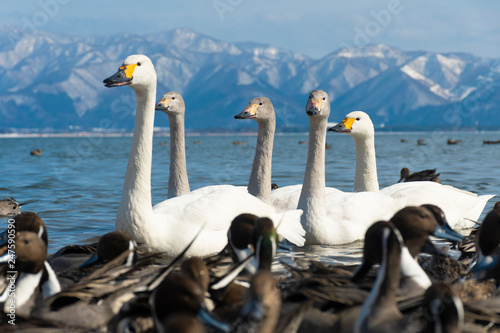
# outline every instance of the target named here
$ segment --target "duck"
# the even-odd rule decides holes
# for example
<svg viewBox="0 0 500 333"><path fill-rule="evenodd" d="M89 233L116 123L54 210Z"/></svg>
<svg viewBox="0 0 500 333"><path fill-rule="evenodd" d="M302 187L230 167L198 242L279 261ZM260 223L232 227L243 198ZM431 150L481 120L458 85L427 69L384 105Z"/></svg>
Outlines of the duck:
<svg viewBox="0 0 500 333"><path fill-rule="evenodd" d="M15 255L7 253L0 258L0 262L14 263L17 276L11 272L7 272L8 280L10 283L0 296L0 303L3 303L3 310L8 314L12 303L10 300L11 292L15 294L15 312L19 315L27 315L36 304L39 303L41 298L47 298L60 292L61 287L55 274L47 260L47 247L45 242L40 238L38 234L30 231L19 231L16 236L15 249ZM42 294L38 294L38 290L42 290Z"/></svg>
<svg viewBox="0 0 500 333"><path fill-rule="evenodd" d="M156 88L156 72L150 59L144 55L132 55L127 57L117 73L103 81L106 87L129 86L134 90L137 98L137 107L132 146L126 172L122 195L115 222L116 230L127 232L138 243L142 243L146 250L153 252L162 252L169 256L175 256L181 252L199 230L204 229L189 250L188 256L206 256L220 252L227 242L227 231L233 218L242 213L250 213L267 216L277 221L284 221L279 225L284 229L291 225L298 225L301 212L297 210L279 214L274 207L266 204L243 189L228 185L220 185L208 186L177 197L170 198L152 207L151 202L151 173L152 149ZM299 244L303 238L299 233L297 237ZM290 240L289 236L280 230L283 235Z"/></svg>
<svg viewBox="0 0 500 333"><path fill-rule="evenodd" d="M485 217L476 235L476 253L477 261L472 268L477 278L483 279L493 277L498 281L500 281L500 274L498 274L499 268L498 261L500 249L500 201L495 203L493 209Z"/></svg>
<svg viewBox="0 0 500 333"><path fill-rule="evenodd" d="M436 286L432 286L427 289L424 299L424 315L418 317L412 314L404 316L397 307L396 292L401 274L401 262L404 245L402 238L396 229L388 225L383 229L381 246L382 250L382 258L380 270L378 271L375 283L368 297L363 304L361 311L355 323L354 332L375 332L379 333L404 331L419 332L435 331L436 326L444 332L460 332L463 326L464 318L463 302L447 287L441 294ZM410 256L409 261L413 261Z"/></svg>
<svg viewBox="0 0 500 333"><path fill-rule="evenodd" d="M266 270L260 270L252 277L250 286L247 290L244 300L244 305L241 310L239 320L233 325L237 331L244 332L267 333L275 332L278 322L281 306L281 294L275 278L272 273Z"/></svg>
<svg viewBox="0 0 500 333"><path fill-rule="evenodd" d="M453 229L459 229L471 227L474 223L469 220L477 221L486 204L495 195L480 195L447 185L443 185L435 182L423 181L421 182L408 182L396 184L383 188L380 192L394 198L406 199L406 205L417 206L431 203L440 207L445 213L448 221ZM379 186L376 167L374 127L369 115L361 111L352 111L341 122L328 130L333 132L346 133L353 137L356 145L356 169L354 183L354 192L365 191L379 192Z"/></svg>
<svg viewBox="0 0 500 333"><path fill-rule="evenodd" d="M154 109L164 112L169 117L170 138L171 142L170 149L170 162L168 188L167 198L177 197L190 192L190 188L188 178L186 162L184 125L185 111L185 103L182 95L174 91L165 93L156 105Z"/></svg>
<svg viewBox="0 0 500 333"><path fill-rule="evenodd" d="M167 329L178 316L184 316L192 322L197 322L196 327L199 327L202 321L223 331L229 331L230 327L226 324L219 321L204 309L203 303L205 298L205 293L201 285L195 281L181 270L180 272L175 272L168 274L153 291L150 296L150 301L153 320L157 332L169 332ZM185 331L190 333L190 330Z"/></svg>
<svg viewBox="0 0 500 333"><path fill-rule="evenodd" d="M405 207L399 211L391 218L390 222L400 233L403 239L405 247L402 250L402 254L414 258L419 254L423 252L442 256L446 255L436 248L430 240L429 236L436 236L444 239L458 242L463 239L463 236L449 228L443 213L438 206L428 205L418 207L410 206ZM353 281L358 282L365 276L372 265L379 264L381 259L375 255L381 253L377 250L373 243L377 245L380 238L380 226L381 222L377 222L368 229L365 236L365 240L362 263L358 267L352 279ZM416 294L420 293L431 285L430 279L421 268L412 266L402 265L402 274L406 277L401 282L399 292L405 295Z"/></svg>
<svg viewBox="0 0 500 333"><path fill-rule="evenodd" d="M161 261L162 257L158 254L149 254L137 259L131 266L126 264L134 250L127 249L117 257L101 266L82 274L78 280L71 285L68 285L58 293L46 299L30 312L33 319L56 323L60 326L69 327L86 331L115 331L108 328L112 326L112 320L130 300L134 298L135 292L160 274L163 267Z"/></svg>
<svg viewBox="0 0 500 333"><path fill-rule="evenodd" d="M16 233L26 231L30 231L36 233L39 237L45 244L46 247L48 247L48 234L46 225L42 218L37 214L33 212L26 211L21 213L17 215L13 218L11 223L12 227L7 228L6 230L0 233L0 248L4 247L8 242L9 230L14 230Z"/></svg>
<svg viewBox="0 0 500 333"><path fill-rule="evenodd" d="M433 181L438 183L442 183L441 182L439 178L440 173L436 174L436 169L430 169L419 171L420 172L411 173L409 169L405 167L401 169L400 174L400 180L397 182L399 183L402 181L406 182L419 181Z"/></svg>
<svg viewBox="0 0 500 333"><path fill-rule="evenodd" d="M420 266L413 259L410 249L419 253L422 251L423 245L411 243L412 239L406 242L407 246L403 243L401 250L401 272L404 277L399 284L399 294L406 295L415 295L422 294L431 284L430 279ZM392 222L380 221L375 223L366 231L362 263L358 267L351 281L359 283L366 274L373 264L380 264L382 260L380 242L383 232L387 228L397 228ZM404 226L403 230L408 231L415 231L424 228L418 228L417 223L412 223L412 225ZM428 241L426 234L425 237L417 237L422 238L421 243ZM430 218L426 219L419 219L428 222ZM408 219L406 221L413 222L418 222ZM419 246L418 250L414 249ZM426 224L432 224L432 220L431 222ZM404 237L402 236L403 241L404 242Z"/></svg>
<svg viewBox="0 0 500 333"><path fill-rule="evenodd" d="M387 220L397 211L404 206L405 202L380 193L371 192L357 193L343 192L337 189L325 186L325 147L327 123L330 112L330 102L327 92L320 90L314 90L310 94L305 107L309 122L309 138L308 155L304 178L303 185L285 186L272 191L271 196L274 206L281 210L295 207L302 210L301 222L306 232L306 244L332 245L348 243L363 238L366 230L372 223L378 220Z"/></svg>
<svg viewBox="0 0 500 333"><path fill-rule="evenodd" d="M81 268L88 267L97 263L105 263L114 259L124 252L129 250L129 255L125 264L128 268L132 265L135 259L136 251L136 245L131 236L124 232L116 231L112 231L102 236L99 240L96 251L93 256L79 266Z"/></svg>
<svg viewBox="0 0 500 333"><path fill-rule="evenodd" d="M22 205L19 204L15 199L11 197L12 198L1 199L0 202L0 216L11 216L19 214L21 211L20 209Z"/></svg>

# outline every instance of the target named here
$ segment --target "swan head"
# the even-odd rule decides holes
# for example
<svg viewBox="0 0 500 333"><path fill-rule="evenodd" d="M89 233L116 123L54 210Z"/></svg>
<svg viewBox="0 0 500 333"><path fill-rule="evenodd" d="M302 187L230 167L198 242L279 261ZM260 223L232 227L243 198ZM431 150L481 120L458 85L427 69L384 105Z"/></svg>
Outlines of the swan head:
<svg viewBox="0 0 500 333"><path fill-rule="evenodd" d="M152 62L146 55L132 55L127 57L116 73L103 81L106 87L114 87L127 85L133 88L148 87L152 85L156 85L156 73Z"/></svg>
<svg viewBox="0 0 500 333"><path fill-rule="evenodd" d="M185 105L184 101L182 97L179 93L175 92L169 92L164 94L160 101L156 104L155 109L163 112L168 115L185 114Z"/></svg>
<svg viewBox="0 0 500 333"><path fill-rule="evenodd" d="M338 132L342 133L346 133L355 138L359 138L372 137L374 134L374 129L373 124L368 114L362 111L353 111L347 115L342 121L335 126L329 129L328 131Z"/></svg>
<svg viewBox="0 0 500 333"><path fill-rule="evenodd" d="M322 90L313 90L310 94L305 108L306 112L309 117L317 117L328 118L330 111L330 103L328 94Z"/></svg>
<svg viewBox="0 0 500 333"><path fill-rule="evenodd" d="M273 105L269 99L265 97L258 97L251 100L246 108L240 113L234 116L235 119L253 119L257 121L257 122L265 120L270 120L275 118L274 108Z"/></svg>

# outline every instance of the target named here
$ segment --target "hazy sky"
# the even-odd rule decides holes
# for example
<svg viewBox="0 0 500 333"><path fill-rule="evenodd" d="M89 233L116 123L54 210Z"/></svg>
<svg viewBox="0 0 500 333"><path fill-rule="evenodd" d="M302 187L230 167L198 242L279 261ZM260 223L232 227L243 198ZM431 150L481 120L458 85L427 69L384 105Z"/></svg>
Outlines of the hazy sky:
<svg viewBox="0 0 500 333"><path fill-rule="evenodd" d="M339 1L326 0L310 1L286 0L201 0L181 1L151 0L145 1L85 0L24 0L4 2L0 14L0 23L3 27L3 33L14 27L22 29L29 26L48 31L80 35L107 34L126 31L139 34L162 31L180 27L188 27L220 40L231 41L255 41L269 44L318 58L347 45L382 43L398 47L404 50L455 51L470 52L480 56L500 58L500 1L494 0L474 1L456 0L426 1L397 0L381 1L377 0Z"/></svg>

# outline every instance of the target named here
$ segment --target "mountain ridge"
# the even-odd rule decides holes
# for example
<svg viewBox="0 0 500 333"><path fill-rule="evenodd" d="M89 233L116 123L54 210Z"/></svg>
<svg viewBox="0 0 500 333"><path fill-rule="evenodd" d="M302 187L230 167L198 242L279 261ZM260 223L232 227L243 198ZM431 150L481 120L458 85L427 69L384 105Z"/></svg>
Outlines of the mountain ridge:
<svg viewBox="0 0 500 333"><path fill-rule="evenodd" d="M350 111L360 109L370 114L377 127L400 127L420 129L438 126L448 129L500 127L500 59L481 58L469 53L455 52L405 51L382 44L338 49L318 59L262 43L221 41L188 28L180 28L167 31L142 35L128 33L86 37L62 35L40 31L35 35L12 41L7 35L0 36L0 113L2 120L0 131L15 131L29 129L64 131L75 129L89 130L101 127L104 122L108 130L132 130L134 122L135 103L132 89L106 89L101 81L115 72L127 55L139 53L148 55L155 65L158 76L158 99L167 91L175 90L183 94L186 101L186 129L191 130L205 130L226 128L230 131L257 126L248 122L233 121L233 116L241 111L253 97L265 96L270 98L276 108L278 129L286 131L308 126L304 106L308 93L315 88L329 92L332 104L331 122L338 122ZM157 114L154 126L169 127L167 118Z"/></svg>

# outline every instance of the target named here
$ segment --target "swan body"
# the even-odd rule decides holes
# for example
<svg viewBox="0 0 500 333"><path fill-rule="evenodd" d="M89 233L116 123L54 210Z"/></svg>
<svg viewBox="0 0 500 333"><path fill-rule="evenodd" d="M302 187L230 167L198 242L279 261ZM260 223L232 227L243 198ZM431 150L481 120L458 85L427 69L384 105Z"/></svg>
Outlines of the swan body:
<svg viewBox="0 0 500 333"><path fill-rule="evenodd" d="M272 204L280 210L288 210L295 207L304 211L301 220L302 225L306 231L306 243L313 244L333 245L347 243L363 238L366 230L372 223L378 220L389 219L397 211L404 206L404 200L392 198L384 194L374 192L354 193L346 193L334 188L325 188L325 147L327 123L330 110L330 104L327 92L316 90L310 94L306 107L306 112L309 118L309 140L308 155L303 185L281 187L271 192Z"/></svg>
<svg viewBox="0 0 500 333"><path fill-rule="evenodd" d="M428 181L408 182L392 185L380 190L380 192L393 198L406 200L406 205L419 206L425 204L434 204L442 209L451 227L455 229L471 227L475 224L467 219L477 221L486 204L495 195L482 195L482 196L450 186ZM354 191L379 191L376 167L373 123L368 115L361 111L354 111L347 115L344 120L328 131L347 133L354 138L356 146L356 168L354 184Z"/></svg>
<svg viewBox="0 0 500 333"><path fill-rule="evenodd" d="M107 87L128 85L134 89L137 99L136 118L132 145L123 188L121 200L116 219L116 230L129 233L138 243L143 243L147 250L162 252L170 256L177 256L196 235L199 230L204 229L186 255L193 256L206 256L220 251L227 243L227 231L232 220L241 213L252 213L256 215L270 217L279 226L278 231L287 237L283 231L294 231L301 227L298 222L301 212L297 211L275 214L275 209L251 195L244 189L228 185L211 186L169 199L152 208L151 201L151 179L152 145L156 91L156 73L150 59L143 55L132 55L127 57L118 72L104 81ZM295 240L300 244L301 233L292 235L290 242Z"/></svg>

